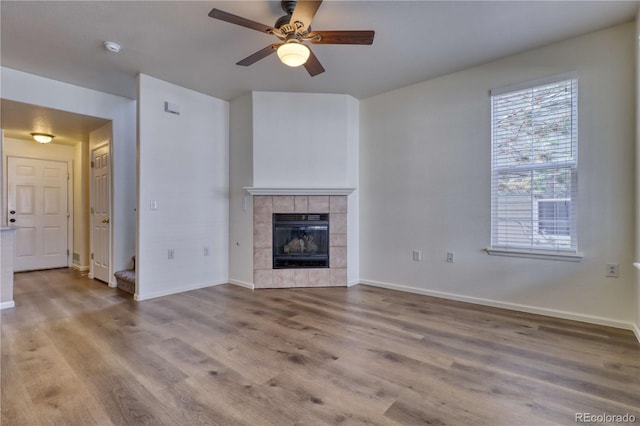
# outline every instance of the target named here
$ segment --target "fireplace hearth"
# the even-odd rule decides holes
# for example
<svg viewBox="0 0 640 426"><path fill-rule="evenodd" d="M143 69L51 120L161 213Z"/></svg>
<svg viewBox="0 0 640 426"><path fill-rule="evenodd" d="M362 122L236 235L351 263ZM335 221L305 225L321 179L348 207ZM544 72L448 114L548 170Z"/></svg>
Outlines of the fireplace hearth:
<svg viewBox="0 0 640 426"><path fill-rule="evenodd" d="M322 268L329 268L329 214L323 213L273 213L273 269Z"/></svg>

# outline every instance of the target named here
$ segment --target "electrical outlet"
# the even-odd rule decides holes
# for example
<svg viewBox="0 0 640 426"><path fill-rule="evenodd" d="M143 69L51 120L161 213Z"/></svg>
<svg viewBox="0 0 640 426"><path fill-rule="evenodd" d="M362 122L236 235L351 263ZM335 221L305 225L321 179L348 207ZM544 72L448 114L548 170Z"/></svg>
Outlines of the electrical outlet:
<svg viewBox="0 0 640 426"><path fill-rule="evenodd" d="M168 259L174 259L174 251L173 249L169 249L168 252Z"/></svg>
<svg viewBox="0 0 640 426"><path fill-rule="evenodd" d="M209 256L210 252L209 251L209 247L204 247L204 256Z"/></svg>
<svg viewBox="0 0 640 426"><path fill-rule="evenodd" d="M421 251L419 250L414 250L413 253L413 260L416 261L420 261L422 260L421 255Z"/></svg>
<svg viewBox="0 0 640 426"><path fill-rule="evenodd" d="M447 252L447 254L446 259L447 263L454 263L455 257L455 256L454 252Z"/></svg>
<svg viewBox="0 0 640 426"><path fill-rule="evenodd" d="M611 263L606 265L606 276L609 277L614 278L618 278L619 274L619 264L618 264Z"/></svg>

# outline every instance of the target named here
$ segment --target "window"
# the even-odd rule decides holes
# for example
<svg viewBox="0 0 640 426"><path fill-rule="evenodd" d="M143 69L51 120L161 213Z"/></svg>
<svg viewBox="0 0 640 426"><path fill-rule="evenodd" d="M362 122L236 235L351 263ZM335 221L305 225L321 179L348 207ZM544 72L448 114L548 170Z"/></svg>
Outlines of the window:
<svg viewBox="0 0 640 426"><path fill-rule="evenodd" d="M537 219L538 229L538 233L547 235L564 236L570 237L570 200L538 200L538 215Z"/></svg>
<svg viewBox="0 0 640 426"><path fill-rule="evenodd" d="M490 252L494 249L524 253L570 254L577 252L576 217L577 171L577 77L566 77L551 79L532 85L492 92L492 238Z"/></svg>

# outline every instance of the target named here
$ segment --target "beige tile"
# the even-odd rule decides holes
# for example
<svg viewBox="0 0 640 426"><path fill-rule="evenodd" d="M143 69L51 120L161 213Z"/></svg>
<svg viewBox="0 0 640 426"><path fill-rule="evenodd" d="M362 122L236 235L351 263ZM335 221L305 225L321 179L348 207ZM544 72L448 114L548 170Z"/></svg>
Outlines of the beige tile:
<svg viewBox="0 0 640 426"><path fill-rule="evenodd" d="M336 247L347 247L347 234L341 233L343 234L333 233L333 231L330 235L329 243L331 248Z"/></svg>
<svg viewBox="0 0 640 426"><path fill-rule="evenodd" d="M254 248L254 269L272 269L272 248Z"/></svg>
<svg viewBox="0 0 640 426"><path fill-rule="evenodd" d="M347 234L347 213L330 213L330 234Z"/></svg>
<svg viewBox="0 0 640 426"><path fill-rule="evenodd" d="M272 248L272 223L258 223L254 225L254 248Z"/></svg>
<svg viewBox="0 0 640 426"><path fill-rule="evenodd" d="M273 196L273 213L294 213L294 196Z"/></svg>
<svg viewBox="0 0 640 426"><path fill-rule="evenodd" d="M309 269L309 286L315 287L316 286L328 286L330 283L330 269L326 268L320 268L316 269Z"/></svg>
<svg viewBox="0 0 640 426"><path fill-rule="evenodd" d="M264 288L273 286L273 279L272 270L254 270L254 284L255 288Z"/></svg>
<svg viewBox="0 0 640 426"><path fill-rule="evenodd" d="M325 213L329 212L329 196L309 196L308 199L309 204L309 208L308 213Z"/></svg>
<svg viewBox="0 0 640 426"><path fill-rule="evenodd" d="M288 288L295 287L295 273L293 269L278 269L273 271L273 286L277 288Z"/></svg>
<svg viewBox="0 0 640 426"><path fill-rule="evenodd" d="M330 250L330 268L347 268L347 247L332 247Z"/></svg>
<svg viewBox="0 0 640 426"><path fill-rule="evenodd" d="M294 275L294 279L296 287L304 287L308 286L309 282L309 270L307 269L295 269Z"/></svg>
<svg viewBox="0 0 640 426"><path fill-rule="evenodd" d="M272 196L253 196L254 206L254 223L271 223L272 219L273 207L272 200Z"/></svg>
<svg viewBox="0 0 640 426"><path fill-rule="evenodd" d="M332 213L347 213L347 196L330 196L330 210L328 210Z"/></svg>
<svg viewBox="0 0 640 426"><path fill-rule="evenodd" d="M347 286L347 268L331 268L330 271L330 284L337 286Z"/></svg>
<svg viewBox="0 0 640 426"><path fill-rule="evenodd" d="M308 196L294 196L294 211L297 213L307 213L308 211Z"/></svg>

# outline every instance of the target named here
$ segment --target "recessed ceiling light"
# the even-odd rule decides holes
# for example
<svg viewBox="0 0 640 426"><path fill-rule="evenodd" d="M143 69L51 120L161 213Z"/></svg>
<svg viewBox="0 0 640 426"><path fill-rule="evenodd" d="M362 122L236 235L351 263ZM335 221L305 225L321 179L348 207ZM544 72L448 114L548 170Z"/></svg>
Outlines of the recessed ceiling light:
<svg viewBox="0 0 640 426"><path fill-rule="evenodd" d="M120 51L121 47L120 45L114 42L109 41L105 41L104 44L105 49L113 53L117 53Z"/></svg>

